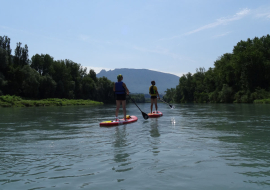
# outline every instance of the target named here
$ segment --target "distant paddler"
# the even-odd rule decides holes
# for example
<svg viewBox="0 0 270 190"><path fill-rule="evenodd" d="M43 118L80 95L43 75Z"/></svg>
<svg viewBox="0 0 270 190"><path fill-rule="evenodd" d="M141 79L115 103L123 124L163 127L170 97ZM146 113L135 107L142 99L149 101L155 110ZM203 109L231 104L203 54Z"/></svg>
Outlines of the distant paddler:
<svg viewBox="0 0 270 190"><path fill-rule="evenodd" d="M151 81L151 85L152 84L149 88L149 93L151 96L151 108L150 106L151 110L151 113L154 113L152 112L153 108L153 104L155 104L156 112L157 114L158 110L157 101L157 95L159 100L160 98L157 87L155 85L155 81Z"/></svg>
<svg viewBox="0 0 270 190"><path fill-rule="evenodd" d="M126 95L129 95L129 91L125 83L123 81L122 83L123 77L123 75L119 74L117 77L118 82L115 83L113 89L116 95L116 107L115 116L115 120L119 120L118 118L118 114L121 103L122 105L124 116L125 121L126 119Z"/></svg>

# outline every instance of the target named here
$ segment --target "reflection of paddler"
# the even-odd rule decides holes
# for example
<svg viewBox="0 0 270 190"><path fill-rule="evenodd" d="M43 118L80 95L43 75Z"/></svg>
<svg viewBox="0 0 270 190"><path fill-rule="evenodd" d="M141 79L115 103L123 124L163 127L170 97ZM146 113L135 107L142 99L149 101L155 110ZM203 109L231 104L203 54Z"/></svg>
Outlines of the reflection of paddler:
<svg viewBox="0 0 270 190"><path fill-rule="evenodd" d="M125 121L126 119L126 93L128 96L129 92L129 91L124 82L123 81L122 83L123 77L120 73L117 77L118 80L119 81L114 84L113 91L115 92L116 96L116 107L115 116L115 120L118 120L118 114L121 103L122 104L124 116Z"/></svg>
<svg viewBox="0 0 270 190"><path fill-rule="evenodd" d="M116 129L114 134L114 138L115 138L112 144L115 148L114 155L114 161L118 163L121 162L123 162L123 164L127 161L129 156L131 156L125 151L119 151L119 148L123 148L128 146L127 140L126 127L124 126L120 128L114 128ZM116 171L118 171L124 170L127 167L124 167L124 169L123 169L121 164L117 166L119 167L114 169L116 169Z"/></svg>
<svg viewBox="0 0 270 190"><path fill-rule="evenodd" d="M152 113L153 105L154 102L155 104L156 112L158 111L157 100L157 95L159 100L160 98L156 85L155 87L155 81L151 81L151 85L152 84L149 88L149 93L151 96L151 112L149 113Z"/></svg>
<svg viewBox="0 0 270 190"><path fill-rule="evenodd" d="M160 135L158 128L158 126L151 126L150 135L152 137L159 137Z"/></svg>

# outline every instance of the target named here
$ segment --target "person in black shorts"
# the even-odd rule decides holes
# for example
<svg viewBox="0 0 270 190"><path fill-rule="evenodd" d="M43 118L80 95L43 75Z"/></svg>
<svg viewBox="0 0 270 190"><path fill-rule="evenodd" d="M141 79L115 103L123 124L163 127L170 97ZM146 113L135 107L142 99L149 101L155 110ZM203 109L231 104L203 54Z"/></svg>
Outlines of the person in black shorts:
<svg viewBox="0 0 270 190"><path fill-rule="evenodd" d="M151 108L150 106L151 110L151 112L152 114L153 104L155 104L156 111L156 113L158 108L157 103L157 95L159 100L160 98L156 85L155 87L155 81L151 81L151 85L152 84L149 88L149 93L151 96Z"/></svg>
<svg viewBox="0 0 270 190"><path fill-rule="evenodd" d="M125 83L123 81L122 83L123 77L120 73L117 77L118 80L119 81L114 84L113 91L115 92L116 96L116 107L115 116L115 120L118 120L118 114L121 103L122 104L124 116L125 121L126 119L126 95L129 95L129 91Z"/></svg>

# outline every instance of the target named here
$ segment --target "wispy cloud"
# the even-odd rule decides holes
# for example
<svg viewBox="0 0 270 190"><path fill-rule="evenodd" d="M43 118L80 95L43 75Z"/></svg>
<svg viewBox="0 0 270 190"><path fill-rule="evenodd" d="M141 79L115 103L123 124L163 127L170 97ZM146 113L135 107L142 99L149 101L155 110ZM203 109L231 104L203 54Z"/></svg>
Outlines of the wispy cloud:
<svg viewBox="0 0 270 190"><path fill-rule="evenodd" d="M249 14L250 11L251 10L246 8L232 16L223 18L217 19L217 21L203 26L189 32L185 33L185 35L188 35L196 33L207 29L214 28L218 26L227 24L234 21L242 19L243 17Z"/></svg>
<svg viewBox="0 0 270 190"><path fill-rule="evenodd" d="M135 46L134 45L134 49L142 52L153 53L154 53L167 56L171 57L175 59L182 60L190 61L191 62L195 62L195 61L188 58L182 56L178 54L170 52L168 49L163 49L165 48L158 47L154 49L149 49L141 47Z"/></svg>
<svg viewBox="0 0 270 190"><path fill-rule="evenodd" d="M254 13L256 18L263 18L270 19L270 7L261 7L259 8L254 11L256 13Z"/></svg>
<svg viewBox="0 0 270 190"><path fill-rule="evenodd" d="M213 36L213 38L217 38L225 36L231 33L232 32L225 32L227 33L223 33L218 35Z"/></svg>
<svg viewBox="0 0 270 190"><path fill-rule="evenodd" d="M262 14L257 14L256 16L260 18L262 17L270 19L270 13L264 13Z"/></svg>
<svg viewBox="0 0 270 190"><path fill-rule="evenodd" d="M251 10L246 8L236 13L235 15L227 17L225 17L215 20L217 21L203 26L191 31L187 32L188 33L172 36L173 37L159 39L159 41L170 40L171 40L182 37L184 36L193 34L204 30L217 27L221 25L229 24L231 22L242 19L245 16L249 14ZM219 37L221 36L217 36L215 37ZM227 35L228 33L224 34Z"/></svg>

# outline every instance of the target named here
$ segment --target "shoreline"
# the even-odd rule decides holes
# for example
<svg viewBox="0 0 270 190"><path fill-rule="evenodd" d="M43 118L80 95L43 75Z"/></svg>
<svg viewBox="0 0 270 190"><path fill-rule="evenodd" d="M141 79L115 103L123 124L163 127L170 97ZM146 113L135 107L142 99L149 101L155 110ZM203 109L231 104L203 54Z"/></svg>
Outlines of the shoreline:
<svg viewBox="0 0 270 190"><path fill-rule="evenodd" d="M11 96L8 95L4 96L0 96L0 107L39 107L44 106L42 107L49 106L61 106L80 105L102 105L105 103L96 101L91 100L75 99L65 99L53 98L37 100L30 100L24 99L18 96Z"/></svg>

